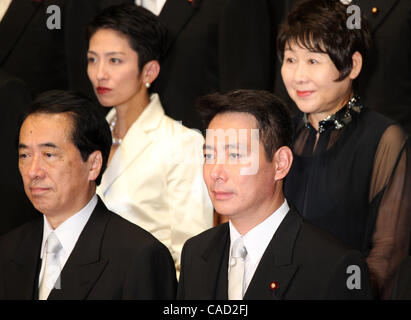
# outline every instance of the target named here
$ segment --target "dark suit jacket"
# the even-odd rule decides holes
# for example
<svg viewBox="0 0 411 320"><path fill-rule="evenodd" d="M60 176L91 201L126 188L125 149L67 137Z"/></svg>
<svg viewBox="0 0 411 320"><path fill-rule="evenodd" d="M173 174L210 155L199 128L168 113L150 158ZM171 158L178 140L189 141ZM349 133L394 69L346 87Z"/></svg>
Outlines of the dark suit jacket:
<svg viewBox="0 0 411 320"><path fill-rule="evenodd" d="M372 35L372 45L369 56L358 79L358 91L365 105L400 123L410 135L411 133L411 22L411 1L403 0L353 0L353 4L359 5L369 24ZM372 7L378 8L377 14L372 13Z"/></svg>
<svg viewBox="0 0 411 320"><path fill-rule="evenodd" d="M153 83L152 90L159 93L166 114L177 120L182 120L183 124L192 128L202 128L200 118L195 110L195 100L202 95L218 91L223 92L233 89L272 89L273 46L266 0L167 0L159 16L160 19L167 28L169 37L165 59L161 65L161 69L158 79ZM104 0L105 6L127 2L135 2L132 0Z"/></svg>
<svg viewBox="0 0 411 320"><path fill-rule="evenodd" d="M46 12L48 5L58 5L61 9L63 15L65 11L64 0L46 0L42 1L24 0L13 0L3 19L0 23L0 65L6 72L23 80L34 95L49 89L67 89L67 67L65 57L64 32L65 20L62 21L62 29L58 30L49 30L46 25L47 19L50 15Z"/></svg>
<svg viewBox="0 0 411 320"><path fill-rule="evenodd" d="M10 76L5 73L0 68L0 107L2 114L3 121L0 127L0 135L3 141L2 146L2 155L0 158L0 201L1 205L0 224L0 235L5 233L39 215L26 197L18 168L18 153L16 145L17 133L17 120L19 115L28 105L31 101L29 90L21 80Z"/></svg>
<svg viewBox="0 0 411 320"><path fill-rule="evenodd" d="M23 80L27 85L31 93L35 95L47 90L56 89L70 89L80 91L97 101L94 94L86 73L86 54L88 45L85 35L85 26L89 21L100 9L102 0L73 1L55 0L13 0L0 25L0 67L9 73ZM51 13L47 13L47 8L52 5L56 5L60 8L61 18L61 29L48 30L46 21L51 17Z"/></svg>
<svg viewBox="0 0 411 320"><path fill-rule="evenodd" d="M176 280L174 264L168 249L149 233L108 210L100 199L77 242L61 273L61 290L53 289L48 299L174 299L176 290ZM43 218L41 217L18 228L0 239L0 299L38 299L38 275L41 264L40 255L43 227Z"/></svg>
<svg viewBox="0 0 411 320"><path fill-rule="evenodd" d="M396 300L400 299L401 300L411 300L411 256L407 256L400 265L394 280L394 286L392 292L392 299Z"/></svg>
<svg viewBox="0 0 411 320"><path fill-rule="evenodd" d="M359 252L345 248L329 235L309 224L304 222L295 210L291 209L280 225L268 246L259 264L244 296L244 300L251 299L363 299L371 298L371 291L369 283L367 267L363 258ZM187 241L182 252L180 281L177 295L178 299L227 299L228 293L228 262L230 242L228 222L209 230ZM361 270L361 289L348 289L346 284L349 276L346 268L351 265L358 265ZM270 285L274 280L278 285L278 289L271 290Z"/></svg>
<svg viewBox="0 0 411 320"><path fill-rule="evenodd" d="M88 42L86 36L86 26L101 9L103 0L92 0L80 1L66 1L64 14L66 23L65 22L64 32L66 52L66 61L68 69L68 87L72 90L80 91L93 100L98 105L98 101L95 95L90 81L87 74L87 60ZM108 109L100 107L100 111L104 114L108 113Z"/></svg>

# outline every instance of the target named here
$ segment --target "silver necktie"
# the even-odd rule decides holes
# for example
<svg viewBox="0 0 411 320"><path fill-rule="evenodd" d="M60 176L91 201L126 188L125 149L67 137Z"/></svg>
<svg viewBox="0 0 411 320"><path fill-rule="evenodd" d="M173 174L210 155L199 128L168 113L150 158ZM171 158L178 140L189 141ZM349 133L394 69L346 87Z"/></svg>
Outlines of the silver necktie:
<svg viewBox="0 0 411 320"><path fill-rule="evenodd" d="M230 268L228 276L228 300L242 300L244 292L244 282L245 260L247 251L243 243L243 237L239 237L233 244L232 248L230 264Z"/></svg>
<svg viewBox="0 0 411 320"><path fill-rule="evenodd" d="M45 260L43 276L40 286L39 291L39 300L46 300L48 297L52 289L55 288L60 289L60 278L61 268L59 258L59 254L62 248L61 244L54 232L51 232L47 239Z"/></svg>

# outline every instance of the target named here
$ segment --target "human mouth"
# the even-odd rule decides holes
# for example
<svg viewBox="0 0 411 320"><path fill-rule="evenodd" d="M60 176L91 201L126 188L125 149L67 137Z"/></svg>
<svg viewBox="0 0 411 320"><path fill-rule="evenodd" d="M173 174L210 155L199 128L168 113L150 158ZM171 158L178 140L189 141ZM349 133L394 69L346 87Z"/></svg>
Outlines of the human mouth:
<svg viewBox="0 0 411 320"><path fill-rule="evenodd" d="M297 90L296 92L298 97L304 98L309 96L314 92L313 90L309 91L308 90L304 91Z"/></svg>
<svg viewBox="0 0 411 320"><path fill-rule="evenodd" d="M99 95L105 94L111 91L111 89L110 88L102 87L98 86L100 87L96 87L98 88L96 89L98 94L101 94Z"/></svg>
<svg viewBox="0 0 411 320"><path fill-rule="evenodd" d="M233 197L233 193L231 192L217 191L213 191L214 197L217 200L227 200L232 198Z"/></svg>
<svg viewBox="0 0 411 320"><path fill-rule="evenodd" d="M41 187L30 187L30 191L32 195L41 195L45 193L49 190L49 188Z"/></svg>

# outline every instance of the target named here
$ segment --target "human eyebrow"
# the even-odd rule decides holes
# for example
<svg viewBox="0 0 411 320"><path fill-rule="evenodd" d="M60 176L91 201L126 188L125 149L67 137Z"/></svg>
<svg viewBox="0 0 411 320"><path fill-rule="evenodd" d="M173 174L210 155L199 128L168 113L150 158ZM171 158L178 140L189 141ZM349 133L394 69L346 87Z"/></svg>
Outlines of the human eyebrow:
<svg viewBox="0 0 411 320"><path fill-rule="evenodd" d="M104 54L105 56L120 55L126 55L126 53L119 51L111 51L113 52L108 52ZM95 52L91 50L90 50L86 53L93 55L98 56L98 53Z"/></svg>
<svg viewBox="0 0 411 320"><path fill-rule="evenodd" d="M18 149L27 149L28 147L28 146L22 143L19 143L18 145Z"/></svg>
<svg viewBox="0 0 411 320"><path fill-rule="evenodd" d="M105 53L105 56L120 55L125 55L125 53L121 52L107 52L109 53Z"/></svg>
<svg viewBox="0 0 411 320"><path fill-rule="evenodd" d="M224 147L225 150L236 149L242 150L243 149L247 149L247 145L245 145L241 143L236 143L238 144L226 144Z"/></svg>
<svg viewBox="0 0 411 320"><path fill-rule="evenodd" d="M48 142L40 144L40 147L46 147L50 148L59 149L59 147L53 143L51 142Z"/></svg>
<svg viewBox="0 0 411 320"><path fill-rule="evenodd" d="M215 149L210 145L208 145L204 144L203 147L203 151L209 150L212 151Z"/></svg>

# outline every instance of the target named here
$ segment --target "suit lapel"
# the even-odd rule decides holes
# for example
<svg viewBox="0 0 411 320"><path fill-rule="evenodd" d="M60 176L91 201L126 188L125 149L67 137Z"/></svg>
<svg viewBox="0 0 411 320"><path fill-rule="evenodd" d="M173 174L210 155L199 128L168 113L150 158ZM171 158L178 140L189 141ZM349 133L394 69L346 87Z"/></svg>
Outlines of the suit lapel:
<svg viewBox="0 0 411 320"><path fill-rule="evenodd" d="M197 289L196 290L198 296L193 299L208 299L227 300L228 296L228 268L229 236L229 232L228 223L219 226L220 229L215 233L208 246L203 252L199 252L198 256L193 256L193 261L192 270L201 270L193 281L199 281L199 283L191 283L190 286Z"/></svg>
<svg viewBox="0 0 411 320"><path fill-rule="evenodd" d="M8 274L5 278L5 286L8 299L26 299L30 300L35 298L35 294L38 290L38 275L40 263L40 254L43 230L43 218L34 220L30 231L22 241L17 251L15 256L5 267L5 274Z"/></svg>
<svg viewBox="0 0 411 320"><path fill-rule="evenodd" d="M293 254L295 242L302 224L302 220L295 211L294 209L290 209L274 235L261 259L259 264L244 296L244 300L261 299L283 299L285 293L286 293L291 281L299 266L293 263ZM275 283L276 289L270 286Z"/></svg>
<svg viewBox="0 0 411 320"><path fill-rule="evenodd" d="M113 156L109 165L104 173L100 186L98 187L99 193L102 192L104 196L111 186L124 172L152 142L150 136L145 133L144 131L139 128L135 128L132 132L127 132L127 139L124 140L118 149Z"/></svg>
<svg viewBox="0 0 411 320"><path fill-rule="evenodd" d="M159 16L160 19L167 28L169 37L168 39L166 53L172 45L183 28L188 22L200 5L201 1L199 0L195 1L181 0L167 0Z"/></svg>
<svg viewBox="0 0 411 320"><path fill-rule="evenodd" d="M42 6L41 1L21 0L13 0L10 5L3 19L0 24L0 67L4 61L12 50L23 32L32 19L36 13Z"/></svg>
<svg viewBox="0 0 411 320"><path fill-rule="evenodd" d="M371 33L374 33L377 28L382 24L385 19L390 13L395 6L399 3L399 0L394 0L390 1L384 0L372 0L374 1L366 0L354 0L352 4L359 5L361 9L361 13L366 17ZM378 11L375 15L371 12L374 7L378 9Z"/></svg>
<svg viewBox="0 0 411 320"><path fill-rule="evenodd" d="M97 205L89 219L61 273L61 289L53 289L50 294L48 299L53 300L60 299L81 300L86 299L88 295L93 288L97 280L106 267L108 261L101 260L100 253L105 230L110 217L107 210L99 198Z"/></svg>
<svg viewBox="0 0 411 320"><path fill-rule="evenodd" d="M151 98L151 102L136 121L133 124L128 131L121 145L113 156L111 161L104 174L100 185L98 188L98 193L105 196L111 186L125 171L153 141L152 135L150 133L158 128L164 115L164 111L161 105L158 95L154 94ZM115 109L113 108L106 117L109 123L115 116Z"/></svg>

